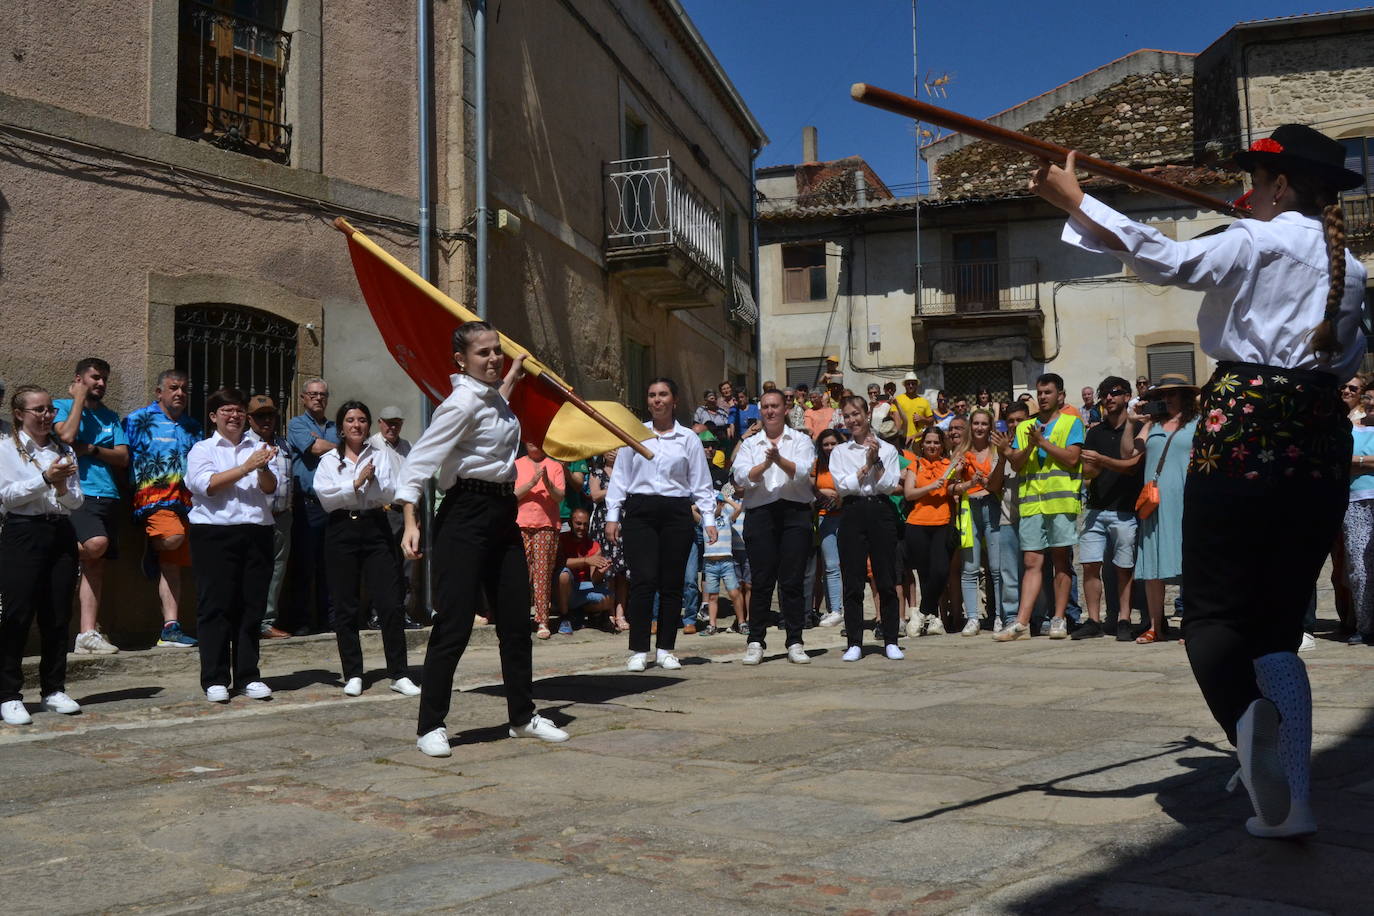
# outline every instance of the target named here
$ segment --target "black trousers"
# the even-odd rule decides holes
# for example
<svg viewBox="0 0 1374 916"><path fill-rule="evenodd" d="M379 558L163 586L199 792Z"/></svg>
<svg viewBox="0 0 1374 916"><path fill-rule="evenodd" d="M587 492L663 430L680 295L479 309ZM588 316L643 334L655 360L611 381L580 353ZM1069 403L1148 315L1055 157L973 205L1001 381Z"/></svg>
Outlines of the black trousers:
<svg viewBox="0 0 1374 916"><path fill-rule="evenodd" d="M292 548L290 559L291 601L288 622L278 626L291 627L332 625L332 606L324 553L326 527L328 515L313 494L306 494L297 489L293 496Z"/></svg>
<svg viewBox="0 0 1374 916"><path fill-rule="evenodd" d="M695 537L695 523L691 515L691 498L640 494L632 494L626 498L622 511L620 533L630 580L628 609L630 617L629 646L631 652L649 652L655 593L659 596L657 647L669 652L674 648L683 608L683 584L688 559Z"/></svg>
<svg viewBox="0 0 1374 916"><path fill-rule="evenodd" d="M372 605L378 609L388 677L394 679L407 676L407 657L402 592L400 584L400 556L384 509L351 515L346 510L331 514L325 533L325 557L330 576L330 589L334 602L334 627L344 680L363 676L364 665L359 633L362 611L359 594L361 584L366 583Z"/></svg>
<svg viewBox="0 0 1374 916"><path fill-rule="evenodd" d="M953 554L948 542L949 525L921 525L905 524L906 559L914 569L920 584L921 596L919 612L924 615L938 615L941 597L946 590L951 559Z"/></svg>
<svg viewBox="0 0 1374 916"><path fill-rule="evenodd" d="M1281 485L1268 486L1241 479L1190 473L1184 492L1182 592L1188 605L1182 630L1191 667L1213 716L1234 743L1236 721L1260 694L1252 663L1255 658L1278 652L1295 652L1300 644L1307 609L1330 546L1341 527L1349 495L1348 482L1292 479Z"/></svg>
<svg viewBox="0 0 1374 916"><path fill-rule="evenodd" d="M447 494L437 513L433 538L436 612L425 656L417 730L420 736L444 725L451 703L455 671L471 637L479 589L483 591L495 622L510 726L526 725L536 712L532 696L532 640L530 626L530 586L525 552L516 519L517 500L513 494L487 494L454 489Z"/></svg>
<svg viewBox="0 0 1374 916"><path fill-rule="evenodd" d="M786 646L803 643L805 617L803 581L812 540L811 506L800 502L777 500L769 504L749 509L744 518L744 537L751 570L752 591L749 606L749 640L766 647L766 631L773 617L772 602L775 586L779 594L779 603L786 634Z"/></svg>
<svg viewBox="0 0 1374 916"><path fill-rule="evenodd" d="M892 503L886 496L847 498L837 534L844 603L844 620L849 647L862 645L864 617L863 610L864 591L867 584L867 567L871 565L875 585L878 593L880 621L885 644L896 644L898 639L899 615L896 587L895 546L897 541L899 522Z"/></svg>
<svg viewBox="0 0 1374 916"><path fill-rule="evenodd" d="M261 624L265 613L274 555L274 526L252 524L229 525L190 524L191 558L197 593L197 630L202 689L218 685L242 690L249 683L261 680L259 668L259 643Z"/></svg>
<svg viewBox="0 0 1374 916"><path fill-rule="evenodd" d="M76 535L67 517L9 515L0 533L0 605L4 606L0 622L0 702L22 700L22 657L29 630L36 618L40 634L40 688L42 696L65 690L68 626L78 569Z"/></svg>

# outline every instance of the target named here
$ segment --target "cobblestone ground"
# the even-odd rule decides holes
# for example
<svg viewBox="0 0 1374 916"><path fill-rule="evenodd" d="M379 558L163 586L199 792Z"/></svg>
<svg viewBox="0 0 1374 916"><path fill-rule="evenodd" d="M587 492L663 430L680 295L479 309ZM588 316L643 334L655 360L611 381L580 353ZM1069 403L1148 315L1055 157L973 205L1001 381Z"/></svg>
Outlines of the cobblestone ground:
<svg viewBox="0 0 1374 916"><path fill-rule="evenodd" d="M332 641L316 638L267 644L263 669L275 699L212 706L198 696L195 654L163 649L83 662L69 688L86 712L72 719L35 711L35 725L0 730L3 911L13 913L616 913L1215 912L1370 912L1365 878L1374 866L1374 719L1370 711L1374 651L1323 639L1307 659L1316 695L1315 804L1323 829L1313 841L1291 844L1253 840L1241 828L1249 804L1222 789L1235 766L1193 683L1181 645L1035 639L1006 645L954 635L903 640L908 658L841 663L838 630L808 630L809 666L789 665L776 638L762 667L744 668L740 636L680 636L682 671L623 672L623 638L587 631L535 645L540 708L575 736L559 747L506 738L494 640L482 631L463 663L450 726L454 757L435 761L414 751L415 704L374 681L361 699L343 698ZM380 646L370 637L368 659L380 660Z"/></svg>

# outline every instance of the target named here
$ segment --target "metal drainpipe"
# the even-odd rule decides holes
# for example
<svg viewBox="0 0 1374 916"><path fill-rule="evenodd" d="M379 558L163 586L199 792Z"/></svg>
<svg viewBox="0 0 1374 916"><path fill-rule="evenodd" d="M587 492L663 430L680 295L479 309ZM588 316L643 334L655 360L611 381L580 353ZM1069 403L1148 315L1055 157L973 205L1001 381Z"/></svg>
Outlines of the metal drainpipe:
<svg viewBox="0 0 1374 916"><path fill-rule="evenodd" d="M475 148L476 152L475 175L476 222L476 315L485 320L488 316L488 223L487 168L486 37L486 0L474 0L474 58Z"/></svg>
<svg viewBox="0 0 1374 916"><path fill-rule="evenodd" d="M419 273L426 280L432 282L434 278L432 247L432 218L431 213L433 124L432 119L432 77L430 0L417 0L417 87L418 109L418 207ZM426 484L422 530L422 566L423 588L422 599L427 612L434 613L432 572L433 540L433 513L435 502L435 487L432 479ZM422 427L426 429L432 420L433 406L428 395L422 393L421 415Z"/></svg>
<svg viewBox="0 0 1374 916"><path fill-rule="evenodd" d="M750 230L751 242L750 259L751 289L757 311L753 336L757 377L757 381L760 386L765 378L763 360L763 318L759 282L759 244L756 175L756 162L761 149L756 148L751 151L750 170Z"/></svg>

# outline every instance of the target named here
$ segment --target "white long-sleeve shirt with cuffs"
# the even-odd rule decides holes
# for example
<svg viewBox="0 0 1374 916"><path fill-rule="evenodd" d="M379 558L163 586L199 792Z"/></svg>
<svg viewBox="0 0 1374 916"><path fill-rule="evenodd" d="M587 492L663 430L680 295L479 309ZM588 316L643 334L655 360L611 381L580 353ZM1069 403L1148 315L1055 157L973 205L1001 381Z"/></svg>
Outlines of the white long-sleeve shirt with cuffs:
<svg viewBox="0 0 1374 916"><path fill-rule="evenodd" d="M837 492L841 497L856 496L887 496L895 492L900 484L900 461L896 449L886 442L878 440L878 464L864 472L868 457L868 446L851 440L835 446L830 453L829 467Z"/></svg>
<svg viewBox="0 0 1374 916"><path fill-rule="evenodd" d="M777 444L780 455L795 465L795 470L790 476L776 465L768 466L757 483L749 478L749 472L764 461L766 452L772 443L763 431L745 439L737 451L732 464L731 473L732 479L746 509L752 509L780 500L785 500L810 504L814 497L809 477L816 458L814 445L808 435L785 426Z"/></svg>
<svg viewBox="0 0 1374 916"><path fill-rule="evenodd" d="M685 426L675 422L673 428L644 443L655 455L651 461L627 446L618 450L606 497L606 522L620 522L625 498L637 494L692 498L701 515L703 527L714 527L715 497L704 449L698 436Z"/></svg>
<svg viewBox="0 0 1374 916"><path fill-rule="evenodd" d="M369 440L355 459L347 456L341 457L334 451L322 455L316 471L315 484L316 495L325 511L348 510L363 511L381 508L394 500L400 461L399 457L388 445L376 449ZM361 488L355 488L355 480L366 464L371 464L374 472Z"/></svg>
<svg viewBox="0 0 1374 916"><path fill-rule="evenodd" d="M420 497L425 482L437 473L439 488L448 490L459 477L495 483L513 483L516 477L515 460L520 438L520 423L497 386L489 385L464 374L451 375L454 390L437 408L429 425L412 447L397 478L395 502L414 504Z"/></svg>

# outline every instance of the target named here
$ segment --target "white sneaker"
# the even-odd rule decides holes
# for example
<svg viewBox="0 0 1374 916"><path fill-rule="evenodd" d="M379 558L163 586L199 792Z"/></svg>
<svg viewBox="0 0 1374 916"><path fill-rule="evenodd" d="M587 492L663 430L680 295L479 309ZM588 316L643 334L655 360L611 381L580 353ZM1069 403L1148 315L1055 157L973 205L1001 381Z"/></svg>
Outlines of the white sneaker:
<svg viewBox="0 0 1374 916"><path fill-rule="evenodd" d="M102 655L117 654L119 650L102 635L98 630L93 629L79 634L76 638L73 650L74 654Z"/></svg>
<svg viewBox="0 0 1374 916"><path fill-rule="evenodd" d="M854 662L860 660L863 654L861 646L850 646L842 656L842 660L846 662Z"/></svg>
<svg viewBox="0 0 1374 916"><path fill-rule="evenodd" d="M417 738L416 746L419 751L431 757L450 757L452 753L445 727L438 727Z"/></svg>
<svg viewBox="0 0 1374 916"><path fill-rule="evenodd" d="M1310 633L1304 632L1302 636L1298 651L1303 652L1311 651L1317 647L1317 642L1314 635ZM1312 829L1315 830L1315 824Z"/></svg>
<svg viewBox="0 0 1374 916"><path fill-rule="evenodd" d="M681 663L673 653L662 649L658 649L656 659L657 665L664 670L679 670L681 667Z"/></svg>
<svg viewBox="0 0 1374 916"><path fill-rule="evenodd" d="M43 698L42 707L57 714L70 715L81 713L81 707L69 696L65 692L57 691Z"/></svg>
<svg viewBox="0 0 1374 916"><path fill-rule="evenodd" d="M933 614L926 616L926 622L925 631L926 635L946 635L946 630L939 615Z"/></svg>
<svg viewBox="0 0 1374 916"><path fill-rule="evenodd" d="M1274 703L1261 697L1251 703L1236 724L1236 747L1242 782L1246 789L1258 820L1263 827L1278 827L1288 820L1291 804L1291 793L1278 750L1280 717ZM1247 823L1247 830L1255 832Z"/></svg>
<svg viewBox="0 0 1374 916"><path fill-rule="evenodd" d="M550 721L535 714L529 722L522 726L509 728L509 734L511 738L531 737L554 743L566 742L570 736L567 732L557 727Z"/></svg>
<svg viewBox="0 0 1374 916"><path fill-rule="evenodd" d="M749 642L747 646L742 662L744 665L753 666L761 664L763 656L763 647L758 642Z"/></svg>
<svg viewBox="0 0 1374 916"><path fill-rule="evenodd" d="M1004 627L1002 618L999 614L994 617L993 631L994 635L1001 633Z"/></svg>
<svg viewBox="0 0 1374 916"><path fill-rule="evenodd" d="M809 664L811 660L802 644L798 643L788 647L787 654L789 662L797 664Z"/></svg>
<svg viewBox="0 0 1374 916"><path fill-rule="evenodd" d="M6 724L15 726L31 724L32 720L26 709L22 700L7 701L0 705L0 718Z"/></svg>
<svg viewBox="0 0 1374 916"><path fill-rule="evenodd" d="M1259 816L1253 816L1246 820L1246 829L1251 835L1262 838L1293 838L1314 834L1317 830L1317 825L1310 807L1306 802L1291 801L1288 817L1281 824L1273 825L1267 824Z"/></svg>
<svg viewBox="0 0 1374 916"><path fill-rule="evenodd" d="M979 635L981 631L981 624L980 620L970 617L967 621L960 635L964 637L975 637Z"/></svg>
<svg viewBox="0 0 1374 916"><path fill-rule="evenodd" d="M627 663L627 670L631 672L641 672L645 671L647 662L646 653L640 652L632 654Z"/></svg>
<svg viewBox="0 0 1374 916"><path fill-rule="evenodd" d="M411 697L419 696L422 690L407 677L402 677L392 681L389 689L404 696Z"/></svg>
<svg viewBox="0 0 1374 916"><path fill-rule="evenodd" d="M1005 625L1001 631L994 636L994 640L1000 642L1006 642L1024 638L1029 638L1030 634L1030 629L1028 625L1023 624L1018 621L1013 621L1012 623Z"/></svg>
<svg viewBox="0 0 1374 916"><path fill-rule="evenodd" d="M1068 637L1067 619L1062 617L1054 617L1050 622L1049 639L1064 639Z"/></svg>
<svg viewBox="0 0 1374 916"><path fill-rule="evenodd" d="M218 703L228 703L230 698L229 692L227 687L222 685L212 685L206 689L206 699L211 702Z"/></svg>
<svg viewBox="0 0 1374 916"><path fill-rule="evenodd" d="M363 683L361 677L354 677L347 680L343 688L343 692L346 696L353 697L360 696L363 691Z"/></svg>
<svg viewBox="0 0 1374 916"><path fill-rule="evenodd" d="M839 626L843 621L843 614L839 612L829 612L821 618L818 625L822 627L832 627Z"/></svg>
<svg viewBox="0 0 1374 916"><path fill-rule="evenodd" d="M928 620L927 616L917 613L913 618L908 631L910 635L917 637L925 636Z"/></svg>
<svg viewBox="0 0 1374 916"><path fill-rule="evenodd" d="M264 700L272 697L272 690L264 683L260 681L255 681L250 683L243 688L242 693L249 698L253 699Z"/></svg>
<svg viewBox="0 0 1374 916"><path fill-rule="evenodd" d="M904 658L904 653L902 649L895 644L887 644L885 647L885 654L888 659L893 660L900 660Z"/></svg>

